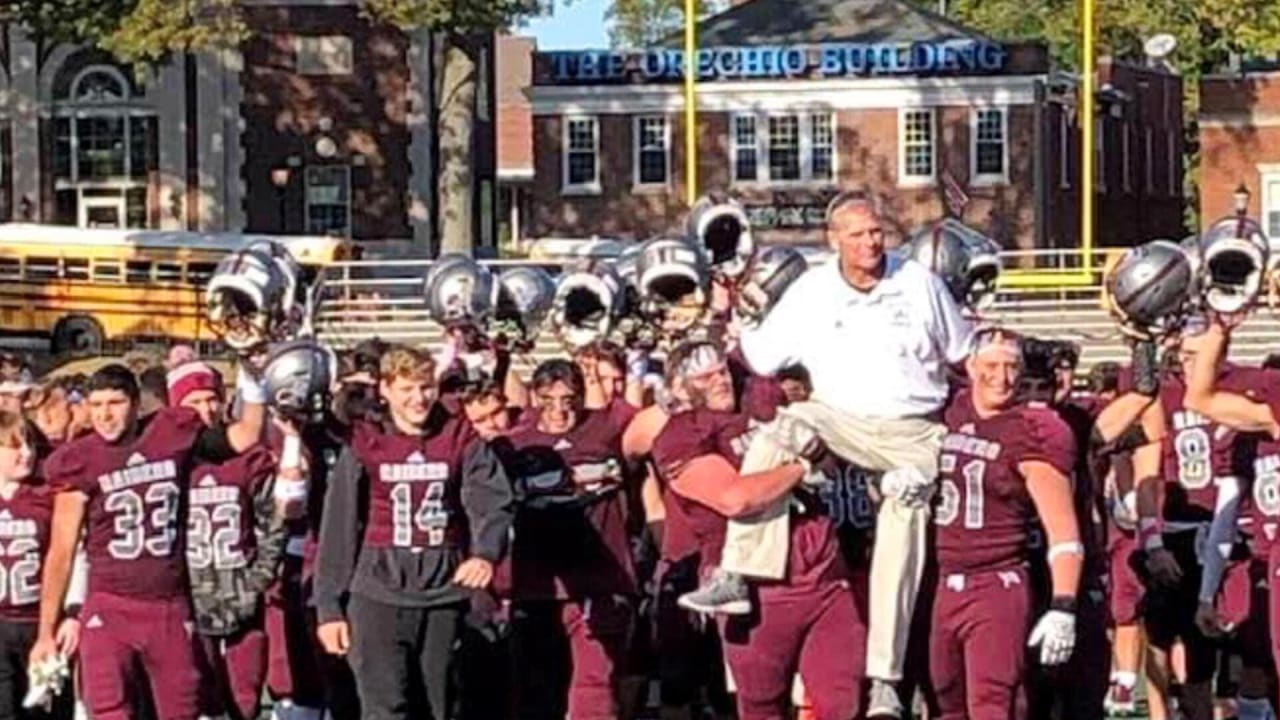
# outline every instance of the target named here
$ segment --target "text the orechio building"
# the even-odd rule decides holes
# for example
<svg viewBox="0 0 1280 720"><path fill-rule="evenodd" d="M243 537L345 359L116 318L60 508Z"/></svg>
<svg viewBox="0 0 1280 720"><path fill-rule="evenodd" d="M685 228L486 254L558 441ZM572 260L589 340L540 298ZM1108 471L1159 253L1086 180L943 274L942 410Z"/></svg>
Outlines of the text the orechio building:
<svg viewBox="0 0 1280 720"><path fill-rule="evenodd" d="M1010 247L1073 247L1079 240L1079 125L1075 111L1077 78L1053 71L1043 45L1002 43L902 0L749 0L702 22L698 30L698 191L725 191L744 203L764 242L819 242L825 203L839 188L866 187L884 195L892 222L902 231L959 209L964 220ZM528 238L602 236L641 239L675 229L686 209L683 74L683 53L674 39L670 46L636 51L543 52L535 56L532 89L534 168ZM1099 66L1098 241L1125 244L1156 235L1181 236L1181 80L1166 71L1103 61Z"/></svg>

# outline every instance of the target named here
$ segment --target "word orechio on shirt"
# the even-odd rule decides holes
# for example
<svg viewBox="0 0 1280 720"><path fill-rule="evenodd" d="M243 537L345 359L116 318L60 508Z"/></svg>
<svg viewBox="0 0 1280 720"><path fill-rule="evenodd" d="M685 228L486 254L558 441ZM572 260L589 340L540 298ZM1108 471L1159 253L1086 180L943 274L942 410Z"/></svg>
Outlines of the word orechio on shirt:
<svg viewBox="0 0 1280 720"><path fill-rule="evenodd" d="M1004 69L1009 54L1002 45L986 41L966 39L905 43L828 43L813 45L718 47L700 49L695 54L699 80L818 77L827 78L874 75L993 73ZM684 55L683 50L660 48L645 51L609 50L559 51L540 53L549 65L551 83L568 84L642 81L655 82L679 80L684 78Z"/></svg>

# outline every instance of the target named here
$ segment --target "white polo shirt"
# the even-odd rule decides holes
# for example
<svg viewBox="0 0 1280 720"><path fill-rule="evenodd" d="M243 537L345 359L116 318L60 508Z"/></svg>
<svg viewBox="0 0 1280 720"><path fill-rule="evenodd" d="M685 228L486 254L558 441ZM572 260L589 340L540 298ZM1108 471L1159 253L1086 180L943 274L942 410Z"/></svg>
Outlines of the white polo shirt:
<svg viewBox="0 0 1280 720"><path fill-rule="evenodd" d="M809 370L813 386L812 399L857 416L899 418L925 415L940 409L948 396L947 364L960 362L968 355L972 329L941 280L923 266L893 253L887 255L884 277L869 291L856 290L842 277L837 259L810 269L791 286L759 327L744 330L739 344L754 372L769 375L788 365L801 363Z"/></svg>

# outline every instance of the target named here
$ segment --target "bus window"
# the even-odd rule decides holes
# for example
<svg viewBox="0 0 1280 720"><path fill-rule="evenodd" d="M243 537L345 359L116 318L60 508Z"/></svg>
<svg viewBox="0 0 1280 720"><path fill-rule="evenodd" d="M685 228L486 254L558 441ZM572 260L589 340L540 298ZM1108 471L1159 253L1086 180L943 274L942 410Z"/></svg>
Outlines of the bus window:
<svg viewBox="0 0 1280 720"><path fill-rule="evenodd" d="M134 283L145 284L151 282L151 267L152 263L147 261L128 261L127 268L126 283Z"/></svg>
<svg viewBox="0 0 1280 720"><path fill-rule="evenodd" d="M99 260L94 263L93 270L93 280L101 282L119 283L121 280L121 267L118 261L108 260Z"/></svg>
<svg viewBox="0 0 1280 720"><path fill-rule="evenodd" d="M58 278L58 259L49 257L28 257L26 263L26 274L28 279L33 280L52 280Z"/></svg>
<svg viewBox="0 0 1280 720"><path fill-rule="evenodd" d="M68 280L85 281L89 280L89 260L86 258L63 258L63 277Z"/></svg>
<svg viewBox="0 0 1280 720"><path fill-rule="evenodd" d="M205 286L213 274L216 266L214 263L197 263L193 262L187 264L186 268L187 274L187 282L199 286Z"/></svg>
<svg viewBox="0 0 1280 720"><path fill-rule="evenodd" d="M16 258L0 258L0 279L8 279L15 280L21 278L21 262Z"/></svg>
<svg viewBox="0 0 1280 720"><path fill-rule="evenodd" d="M159 282L181 282L182 265L178 263L158 262L155 265L155 280Z"/></svg>

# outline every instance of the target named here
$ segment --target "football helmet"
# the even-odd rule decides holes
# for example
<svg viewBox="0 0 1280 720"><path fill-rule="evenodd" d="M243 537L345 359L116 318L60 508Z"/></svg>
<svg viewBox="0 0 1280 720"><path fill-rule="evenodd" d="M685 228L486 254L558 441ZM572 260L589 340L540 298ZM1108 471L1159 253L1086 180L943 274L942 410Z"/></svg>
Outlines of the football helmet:
<svg viewBox="0 0 1280 720"><path fill-rule="evenodd" d="M332 399L332 389L338 378L338 365L336 356L332 350L310 339L285 342L272 348L261 377L261 382L267 397L267 405L279 415L303 424L321 422Z"/></svg>
<svg viewBox="0 0 1280 720"><path fill-rule="evenodd" d="M1193 290L1193 276L1190 262L1180 246L1170 240L1155 240L1128 250L1110 270L1105 280L1105 289L1110 299L1109 308L1127 334L1144 339L1153 339L1175 332L1180 328L1192 306Z"/></svg>
<svg viewBox="0 0 1280 720"><path fill-rule="evenodd" d="M565 272L558 280L551 310L550 321L557 335L570 351L574 351L608 337L625 311L625 291L622 282L612 267L600 261L591 261L579 269Z"/></svg>
<svg viewBox="0 0 1280 720"><path fill-rule="evenodd" d="M482 326L488 321L496 304L497 287L490 271L471 258L461 254L446 254L433 263L427 272L424 283L425 294L428 311L434 321L446 327L462 324Z"/></svg>
<svg viewBox="0 0 1280 720"><path fill-rule="evenodd" d="M1246 311L1253 305L1262 291L1268 266L1268 241L1257 222L1247 217L1230 217L1219 220L1209 227L1197 244L1200 288L1206 307L1219 313L1230 314Z"/></svg>
<svg viewBox="0 0 1280 720"><path fill-rule="evenodd" d="M928 268L942 280L956 301L971 309L982 309L994 301L996 284L1001 268L998 245L993 241L950 217L924 226L912 234L902 249L903 254Z"/></svg>
<svg viewBox="0 0 1280 720"><path fill-rule="evenodd" d="M703 197L691 209L686 222L686 234L691 244L703 250L712 271L718 275L730 278L738 278L746 271L756 251L756 247L749 220L742 205L730 200L718 201L711 197Z"/></svg>
<svg viewBox="0 0 1280 720"><path fill-rule="evenodd" d="M655 238L643 244L636 259L635 282L640 302L640 312L664 332L679 333L688 330L700 320L710 300L711 277L705 258L697 248L682 240L671 238Z"/></svg>
<svg viewBox="0 0 1280 720"><path fill-rule="evenodd" d="M556 292L555 282L547 272L535 266L522 266L503 271L498 278L498 299L490 332L495 335L502 333L524 344L532 343L540 332L544 322L551 310Z"/></svg>
<svg viewBox="0 0 1280 720"><path fill-rule="evenodd" d="M296 295L299 276L295 271L297 267L285 249L274 243L259 241L236 251L218 263L205 291L206 315L213 332L236 351L245 352L286 335L291 322L296 320Z"/></svg>
<svg viewBox="0 0 1280 720"><path fill-rule="evenodd" d="M765 250L754 258L752 265L736 295L735 309L740 317L749 323L759 323L782 297L787 288L808 269L808 263L799 251L785 246L774 246Z"/></svg>

